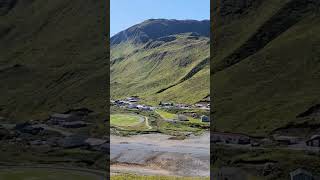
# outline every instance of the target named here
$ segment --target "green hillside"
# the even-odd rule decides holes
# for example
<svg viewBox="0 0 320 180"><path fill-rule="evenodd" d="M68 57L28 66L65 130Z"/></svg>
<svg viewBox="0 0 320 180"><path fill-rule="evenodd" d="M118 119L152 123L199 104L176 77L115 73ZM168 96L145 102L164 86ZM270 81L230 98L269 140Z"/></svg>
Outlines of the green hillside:
<svg viewBox="0 0 320 180"><path fill-rule="evenodd" d="M215 120L214 125L216 130L246 133L254 135L265 135L277 129L290 126L297 127L308 127L320 124L320 117L312 115L301 117L297 116L320 103L320 60L320 20L319 1L313 0L309 1L293 0L261 0L257 1L245 0L234 3L230 0L220 0L214 4L213 15L213 28L212 33L214 40L211 70L211 82L214 94L214 112Z"/></svg>
<svg viewBox="0 0 320 180"><path fill-rule="evenodd" d="M207 34L209 33L209 21L205 22L197 21L183 21L158 19L156 20L148 20L118 34L111 38L111 98L121 98L136 95L140 96L145 102L152 104L156 104L162 101L169 101L183 103L194 103L199 101L209 94L209 38ZM149 28L154 31L165 32L159 34L148 32ZM168 29L162 27L164 23ZM136 33L130 34L131 30Z"/></svg>
<svg viewBox="0 0 320 180"><path fill-rule="evenodd" d="M93 110L102 112L105 105L105 98L108 90L107 85L108 74L109 69L108 62L107 35L105 31L106 27L105 23L106 11L105 2L101 1L71 0L66 1L64 0L6 0L0 2L0 81L2 85L0 87L0 116L10 117L17 119L45 118L49 114L53 112L63 112L71 108L86 107Z"/></svg>

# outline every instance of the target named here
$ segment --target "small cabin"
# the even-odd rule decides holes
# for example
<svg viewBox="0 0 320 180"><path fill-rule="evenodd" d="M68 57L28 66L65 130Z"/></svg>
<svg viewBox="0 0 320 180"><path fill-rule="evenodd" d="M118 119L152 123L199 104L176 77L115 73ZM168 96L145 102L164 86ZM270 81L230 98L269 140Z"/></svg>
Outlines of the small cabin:
<svg viewBox="0 0 320 180"><path fill-rule="evenodd" d="M210 122L210 118L208 116L202 115L201 117L201 121L204 122Z"/></svg>
<svg viewBox="0 0 320 180"><path fill-rule="evenodd" d="M170 102L160 102L160 104L158 105L163 106L174 106L174 104Z"/></svg>

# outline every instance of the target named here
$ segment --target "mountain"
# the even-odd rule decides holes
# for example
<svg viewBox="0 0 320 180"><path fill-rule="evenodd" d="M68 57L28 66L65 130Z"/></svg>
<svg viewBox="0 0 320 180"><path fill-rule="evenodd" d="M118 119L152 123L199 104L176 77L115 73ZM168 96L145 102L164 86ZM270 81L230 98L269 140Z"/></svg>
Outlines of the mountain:
<svg viewBox="0 0 320 180"><path fill-rule="evenodd" d="M0 116L9 117L15 120L41 119L46 117L53 112L64 112L70 108L85 107L91 109L97 112L104 112L105 98L108 92L107 82L109 69L108 62L108 51L106 44L108 35L105 30L106 4L101 1L73 0L4 0L0 2L0 80L1 84L0 89Z"/></svg>
<svg viewBox="0 0 320 180"><path fill-rule="evenodd" d="M316 0L286 0L282 1L274 0L240 0L236 2L231 0L219 0L213 6L213 27L212 31L213 41L213 51L211 69L211 84L213 85L214 111L215 120L214 125L216 130L223 131L247 133L253 135L266 135L281 129L295 129L304 128L311 130L320 126L320 115L311 114L301 117L300 114L320 104L320 60L320 15L319 10L320 2Z"/></svg>
<svg viewBox="0 0 320 180"><path fill-rule="evenodd" d="M155 40L161 37L172 35L191 32L196 33L201 36L209 37L210 32L208 29L210 25L210 21L208 20L199 21L193 20L178 20L156 19L150 19L138 24L133 26L125 30L118 33L111 38L111 45L115 45L123 42L132 40L136 43L146 43L151 40Z"/></svg>
<svg viewBox="0 0 320 180"><path fill-rule="evenodd" d="M209 45L210 23L207 19L203 21L189 20L150 19L129 28L111 37L111 72L111 98L121 98L135 95L139 96L146 102L150 104L156 104L162 101L170 101L178 103L196 103L209 95L209 63Z"/></svg>

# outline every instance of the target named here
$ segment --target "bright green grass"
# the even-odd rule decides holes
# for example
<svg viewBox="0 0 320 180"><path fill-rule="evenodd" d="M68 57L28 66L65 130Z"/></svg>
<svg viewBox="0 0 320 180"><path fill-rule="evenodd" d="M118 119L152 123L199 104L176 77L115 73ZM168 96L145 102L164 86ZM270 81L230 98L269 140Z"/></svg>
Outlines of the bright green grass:
<svg viewBox="0 0 320 180"><path fill-rule="evenodd" d="M157 113L164 119L176 119L178 118L177 115L169 112L163 111L165 110L158 110L160 109L156 110L156 114ZM187 117L189 121L188 123L197 124L206 124L208 123L204 123L199 119L194 118L187 116Z"/></svg>
<svg viewBox="0 0 320 180"><path fill-rule="evenodd" d="M200 71L182 82L180 81L196 67L204 60L209 57L209 39L204 37L197 40L192 40L188 38L188 35L181 35L174 41L169 43L165 43L161 46L150 49L144 49L139 46L134 46L140 51L132 51L132 47L131 42L126 42L111 48L111 65L110 69L111 75L111 97L117 99L134 95L138 95L144 100L146 104L157 104L161 101L168 101L192 104L197 102L209 94L209 62L199 69ZM160 93L156 92L175 84L176 85ZM119 56L125 59L122 60L116 60ZM133 52L129 56L125 55L129 52Z"/></svg>
<svg viewBox="0 0 320 180"><path fill-rule="evenodd" d="M85 172L77 171L66 170L48 169L31 169L25 168L27 169L21 169L0 170L0 180L55 180L59 179L68 180L102 180L103 178L104 177L98 175Z"/></svg>
<svg viewBox="0 0 320 180"><path fill-rule="evenodd" d="M237 49L245 46L246 41L255 34L259 35L258 28L263 26L266 21L272 22L270 18L279 12L283 6L294 1L265 0L260 6L247 9L249 12L236 18L230 18L234 15L230 12L230 17L223 17L230 21L226 22L222 19L218 20L225 25L216 24L214 32L216 38L216 42L214 48L215 53L212 55L211 74L211 82L215 99L215 118L214 125L217 131L239 132L257 136L264 136L268 135L278 128L286 126L290 124L296 124L299 128L299 123L320 124L320 119L309 119L306 123L295 117L299 114L304 112L312 106L319 103L320 75L319 77L320 65L318 60L320 52L317 46L320 41L320 16L319 11L315 12L304 10L305 14L301 13L302 19L297 23L289 27L276 38L272 40L263 48L259 49L256 53L242 59L237 59L239 62L231 66L225 66L229 62L223 58L231 54ZM288 21L296 16L284 11L280 17L279 13L277 19ZM275 20L272 24L279 24ZM221 72L216 70L220 68Z"/></svg>
<svg viewBox="0 0 320 180"><path fill-rule="evenodd" d="M143 121L140 119L144 118L137 115L129 114L111 114L111 125L123 127L134 126L138 125Z"/></svg>
<svg viewBox="0 0 320 180"><path fill-rule="evenodd" d="M177 119L177 115L175 114L174 114L161 110L157 109L159 110L156 110L156 114L157 113L164 119Z"/></svg>
<svg viewBox="0 0 320 180"><path fill-rule="evenodd" d="M111 177L111 180L209 180L209 177L202 178L200 177L176 177L158 176L147 176L129 175L116 175Z"/></svg>

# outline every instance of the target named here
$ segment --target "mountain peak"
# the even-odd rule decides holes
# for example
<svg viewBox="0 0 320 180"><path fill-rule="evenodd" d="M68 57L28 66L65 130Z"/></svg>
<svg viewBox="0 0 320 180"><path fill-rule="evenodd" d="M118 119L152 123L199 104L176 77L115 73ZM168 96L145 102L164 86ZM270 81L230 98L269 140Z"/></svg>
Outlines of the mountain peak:
<svg viewBox="0 0 320 180"><path fill-rule="evenodd" d="M111 45L115 45L127 41L132 41L135 43L145 43L150 40L154 40L161 37L177 34L184 33L196 33L200 35L200 36L204 36L209 37L210 31L210 20L204 20L200 21L196 20L187 20L165 19L148 19L139 24L133 26L125 30L118 33L111 38Z"/></svg>

